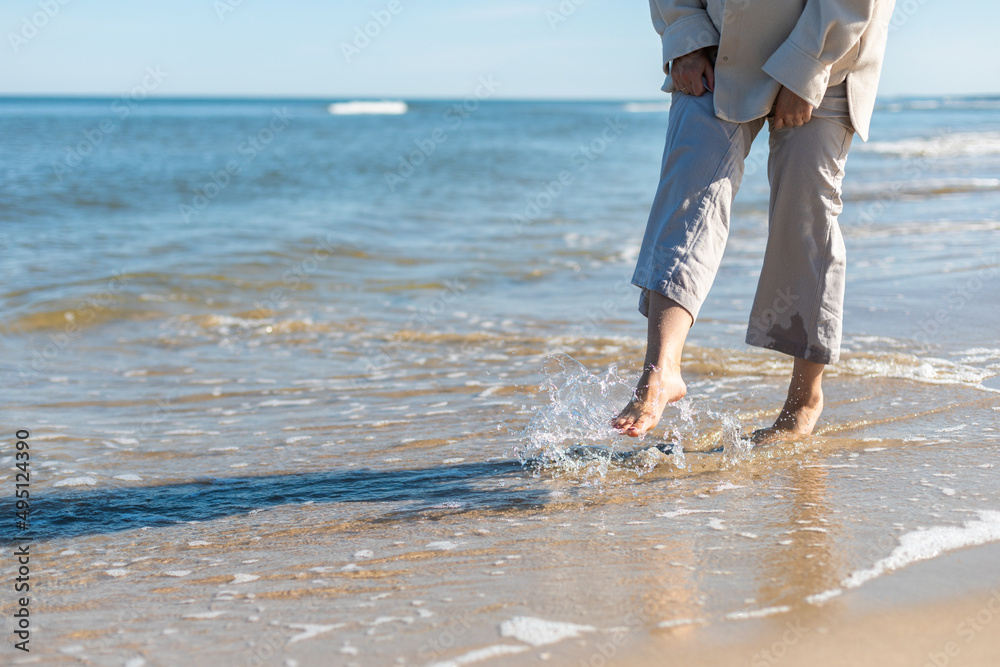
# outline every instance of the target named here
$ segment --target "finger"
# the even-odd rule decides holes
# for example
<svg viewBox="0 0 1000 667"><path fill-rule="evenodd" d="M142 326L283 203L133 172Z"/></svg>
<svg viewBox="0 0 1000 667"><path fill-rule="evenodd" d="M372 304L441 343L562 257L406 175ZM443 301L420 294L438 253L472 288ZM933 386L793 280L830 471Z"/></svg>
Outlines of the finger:
<svg viewBox="0 0 1000 667"><path fill-rule="evenodd" d="M680 77L680 84L678 88L682 93L688 94L692 94L693 87L692 80L692 76L688 73L686 73Z"/></svg>
<svg viewBox="0 0 1000 667"><path fill-rule="evenodd" d="M705 93L705 89L701 73L699 71L695 76L691 77L689 89L691 93L696 96L700 96Z"/></svg>
<svg viewBox="0 0 1000 667"><path fill-rule="evenodd" d="M774 124L774 129L777 130L784 129L785 125L783 117L776 114Z"/></svg>
<svg viewBox="0 0 1000 667"><path fill-rule="evenodd" d="M671 69L671 78L675 89L680 90L684 85L678 73L676 66Z"/></svg>
<svg viewBox="0 0 1000 667"><path fill-rule="evenodd" d="M705 77L707 84L707 88L714 93L715 81L714 69L711 65L707 65L705 72Z"/></svg>

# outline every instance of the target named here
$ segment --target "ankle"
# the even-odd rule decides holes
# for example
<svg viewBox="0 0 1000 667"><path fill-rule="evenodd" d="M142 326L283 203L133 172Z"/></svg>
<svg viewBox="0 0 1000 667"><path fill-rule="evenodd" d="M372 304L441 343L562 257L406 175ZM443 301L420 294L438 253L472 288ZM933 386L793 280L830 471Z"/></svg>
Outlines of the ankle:
<svg viewBox="0 0 1000 667"><path fill-rule="evenodd" d="M824 397L821 385L816 387L804 388L789 392L786 401L786 406L797 408L801 408L812 409L821 407L823 404Z"/></svg>
<svg viewBox="0 0 1000 667"><path fill-rule="evenodd" d="M643 369L643 373L649 375L656 374L662 375L667 374L671 375L680 373L680 365L679 360L669 359L662 359L655 362L645 362Z"/></svg>

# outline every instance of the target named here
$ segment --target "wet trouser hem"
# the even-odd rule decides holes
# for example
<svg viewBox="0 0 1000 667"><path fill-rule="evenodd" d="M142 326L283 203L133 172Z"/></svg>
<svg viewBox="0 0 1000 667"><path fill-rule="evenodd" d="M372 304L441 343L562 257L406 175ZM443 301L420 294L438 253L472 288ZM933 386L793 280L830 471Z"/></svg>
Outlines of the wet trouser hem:
<svg viewBox="0 0 1000 667"><path fill-rule="evenodd" d="M749 345L782 353L797 358L803 359L814 363L827 365L838 363L840 355L838 351L814 347L795 342L778 340L769 337L766 341L758 341L748 335L745 342Z"/></svg>

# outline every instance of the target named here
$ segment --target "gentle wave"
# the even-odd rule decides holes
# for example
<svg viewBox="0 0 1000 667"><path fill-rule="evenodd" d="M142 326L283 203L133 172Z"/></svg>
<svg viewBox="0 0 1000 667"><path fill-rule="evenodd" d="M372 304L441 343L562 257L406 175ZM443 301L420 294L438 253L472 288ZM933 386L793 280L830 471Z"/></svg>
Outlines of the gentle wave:
<svg viewBox="0 0 1000 667"><path fill-rule="evenodd" d="M985 510L979 512L979 519L967 522L962 526L938 526L905 534L900 537L899 546L888 556L875 563L871 568L854 572L841 584L845 588L855 588L883 574L897 570L913 563L934 558L945 553L964 547L980 545L1000 541L1000 512Z"/></svg>
<svg viewBox="0 0 1000 667"><path fill-rule="evenodd" d="M992 371L935 358L921 358L910 354L892 353L875 354L869 353L844 354L841 363L829 368L829 375L900 379L929 384L951 384L978 387L984 379L992 375Z"/></svg>
<svg viewBox="0 0 1000 667"><path fill-rule="evenodd" d="M951 132L932 137L922 138L910 138L894 141L878 141L866 143L856 147L857 151L904 157L978 157L990 155L1000 155L1000 132Z"/></svg>
<svg viewBox="0 0 1000 667"><path fill-rule="evenodd" d="M82 299L79 304L72 307L34 312L15 318L7 326L0 326L0 333L11 334L36 334L48 332L60 332L72 337L79 335L79 331L115 322L142 321L156 319L162 315L159 311L124 304L122 299L117 303L107 305L93 300L89 303Z"/></svg>
<svg viewBox="0 0 1000 667"><path fill-rule="evenodd" d="M350 101L352 102L335 103L328 105L328 112L334 115L402 115L408 113L408 106L405 102L399 101Z"/></svg>
<svg viewBox="0 0 1000 667"><path fill-rule="evenodd" d="M889 220L884 221L877 219L870 221L861 220L861 224L848 223L844 225L845 234L855 237L882 237L891 236L900 237L910 235L961 234L965 233L1000 232L1000 221L953 221L949 220L900 222Z"/></svg>
<svg viewBox="0 0 1000 667"><path fill-rule="evenodd" d="M878 111L886 111L892 113L896 113L904 111L929 111L945 109L945 110L966 111L1000 110L1000 98L938 98L936 99L892 100L879 103L876 107Z"/></svg>
<svg viewBox="0 0 1000 667"><path fill-rule="evenodd" d="M952 194L983 192L988 192L1000 190L1000 179L994 178L948 178L946 179L936 179L916 180L899 183L876 183L865 186L853 187L844 196L844 200L855 201L866 201L893 198L902 196L911 197L931 197Z"/></svg>
<svg viewBox="0 0 1000 667"><path fill-rule="evenodd" d="M616 369L602 379L592 375L566 354L583 355L593 364L606 365L630 361L642 354L642 338L628 336L532 335L484 331L464 332L402 327L394 330L375 331L371 323L357 319L315 320L310 317L283 317L278 313L263 309L222 313L181 314L172 316L165 312L136 307L120 297L118 304L89 311L58 309L22 315L0 332L21 334L82 328L117 322L168 318L162 336L172 340L177 336L187 339L236 339L296 335L300 338L283 338L283 345L313 344L317 336L334 334L363 335L370 340L383 339L399 353L409 349L424 350L430 347L445 349L503 349L503 359L524 357L534 359L557 357L552 373L576 377L581 383L596 382L595 389L606 400L616 393L611 405L628 399L633 379L622 377ZM950 384L980 387L983 380L995 374L975 357L963 359L966 363L887 351L883 352L845 352L840 363L829 368L828 375L909 380L925 384ZM683 361L688 372L717 377L748 376L781 376L787 373L786 359L758 351L687 346Z"/></svg>

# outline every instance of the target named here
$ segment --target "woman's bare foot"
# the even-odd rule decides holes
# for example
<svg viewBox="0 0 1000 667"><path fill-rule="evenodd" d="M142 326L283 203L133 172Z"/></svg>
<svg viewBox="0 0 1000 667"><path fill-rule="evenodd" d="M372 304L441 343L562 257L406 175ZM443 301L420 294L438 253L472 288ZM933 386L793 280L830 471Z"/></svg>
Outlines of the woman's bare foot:
<svg viewBox="0 0 1000 667"><path fill-rule="evenodd" d="M773 425L769 428L755 430L752 435L753 440L758 443L784 434L811 435L823 410L823 395L821 389L817 394L795 400L791 397L787 398L781 412Z"/></svg>
<svg viewBox="0 0 1000 667"><path fill-rule="evenodd" d="M642 437L658 423L666 406L683 398L686 394L686 386L681 376L679 367L661 369L648 365L638 382L632 399L612 422L614 428L632 437Z"/></svg>
<svg viewBox="0 0 1000 667"><path fill-rule="evenodd" d="M784 434L811 435L823 410L822 374L825 369L824 365L796 358L787 396L781 412L773 425L769 428L756 430L752 435L752 439L758 443Z"/></svg>
<svg viewBox="0 0 1000 667"><path fill-rule="evenodd" d="M632 437L642 437L658 423L667 404L680 400L686 393L686 386L681 376L680 365L682 351L687 334L693 323L693 317L690 312L676 302L657 292L650 290L647 331L647 345L643 373L638 382L632 398L628 404L611 423L614 428Z"/></svg>

